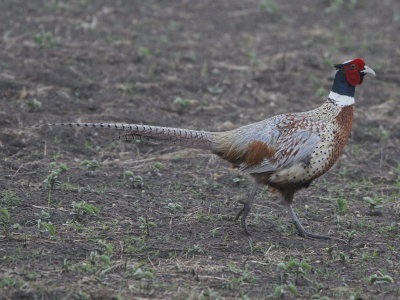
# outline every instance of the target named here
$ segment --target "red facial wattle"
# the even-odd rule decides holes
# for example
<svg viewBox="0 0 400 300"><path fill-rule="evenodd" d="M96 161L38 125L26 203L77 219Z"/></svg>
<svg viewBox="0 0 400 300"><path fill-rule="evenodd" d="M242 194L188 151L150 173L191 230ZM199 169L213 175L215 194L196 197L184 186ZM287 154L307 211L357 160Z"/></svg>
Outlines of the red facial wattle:
<svg viewBox="0 0 400 300"><path fill-rule="evenodd" d="M356 58L350 62L345 65L344 67L346 79L348 83L354 86L358 85L362 83L363 79L360 72L365 68L365 61L359 58Z"/></svg>
<svg viewBox="0 0 400 300"><path fill-rule="evenodd" d="M356 69L352 70L350 70L346 71L346 79L350 84L354 86L358 85L362 83L362 78L359 71Z"/></svg>

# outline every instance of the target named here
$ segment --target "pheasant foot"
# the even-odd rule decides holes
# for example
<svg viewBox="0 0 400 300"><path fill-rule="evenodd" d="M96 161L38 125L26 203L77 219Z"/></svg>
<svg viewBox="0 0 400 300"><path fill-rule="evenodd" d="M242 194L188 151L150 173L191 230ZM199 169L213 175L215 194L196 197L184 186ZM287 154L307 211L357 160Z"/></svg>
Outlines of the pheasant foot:
<svg viewBox="0 0 400 300"><path fill-rule="evenodd" d="M324 239L328 240L332 239L332 237L324 235L314 234L307 231L305 229L299 220L291 205L288 206L290 214L300 235L307 238Z"/></svg>
<svg viewBox="0 0 400 300"><path fill-rule="evenodd" d="M247 228L246 219L251 209L251 206L255 197L258 188L258 184L256 183L255 182L251 190L249 199L247 201L241 200L238 202L243 204L243 208L240 210L235 218L235 221L239 219L241 216L241 225L246 235L250 236L251 235L248 230Z"/></svg>
<svg viewBox="0 0 400 300"><path fill-rule="evenodd" d="M236 221L241 217L241 225L245 233L249 236L251 235L248 230L247 228L246 219L250 211L251 207L251 203L243 201L238 201L243 204L243 208L240 210L235 218L235 222Z"/></svg>

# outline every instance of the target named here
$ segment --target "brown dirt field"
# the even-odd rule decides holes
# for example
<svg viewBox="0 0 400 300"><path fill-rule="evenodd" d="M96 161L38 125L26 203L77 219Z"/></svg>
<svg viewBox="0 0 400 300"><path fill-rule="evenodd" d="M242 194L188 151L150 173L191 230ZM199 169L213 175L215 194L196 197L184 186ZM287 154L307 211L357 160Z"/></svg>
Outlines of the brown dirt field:
<svg viewBox="0 0 400 300"><path fill-rule="evenodd" d="M375 1L308 0L290 1L266 0L137 1L73 0L2 0L0 7L0 299L360 299L400 299L400 118L400 2L395 0ZM167 146L139 143L125 144L114 140L115 131L51 127L28 128L39 123L70 121L138 123L208 130L221 130L257 121L279 113L312 109L324 101L332 84L333 64L361 56L377 73L377 78L367 78L357 92L356 118L351 139L339 161L330 172L296 195L295 206L305 226L312 231L336 236L341 240L325 241L305 239L298 235L278 197L265 189L258 197L248 219L252 237L247 237L234 217L241 205L238 201L248 195L251 181L228 164L209 153ZM46 178L55 180L52 190ZM53 170L60 171L56 178L50 174Z"/></svg>

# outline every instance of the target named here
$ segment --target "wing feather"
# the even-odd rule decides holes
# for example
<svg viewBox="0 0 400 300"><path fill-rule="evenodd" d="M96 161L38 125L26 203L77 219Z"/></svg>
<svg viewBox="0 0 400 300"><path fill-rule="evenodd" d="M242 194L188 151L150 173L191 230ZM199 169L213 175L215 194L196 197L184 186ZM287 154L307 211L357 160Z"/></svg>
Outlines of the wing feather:
<svg viewBox="0 0 400 300"><path fill-rule="evenodd" d="M261 161L258 165L252 166L242 163L240 170L247 173L258 173L271 172L287 168L301 162L305 162L307 159L313 152L320 139L318 133L306 130L300 131L287 130L283 132L275 142L271 146L275 148L276 152L273 157Z"/></svg>

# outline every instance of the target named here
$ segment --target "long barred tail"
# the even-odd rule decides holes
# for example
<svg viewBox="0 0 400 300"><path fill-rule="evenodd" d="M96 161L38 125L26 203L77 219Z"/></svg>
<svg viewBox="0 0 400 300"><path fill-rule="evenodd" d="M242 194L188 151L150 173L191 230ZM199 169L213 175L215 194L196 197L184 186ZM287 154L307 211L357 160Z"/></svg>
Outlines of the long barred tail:
<svg viewBox="0 0 400 300"><path fill-rule="evenodd" d="M52 126L86 127L114 129L126 131L126 133L118 136L118 139L122 139L126 141L143 140L177 145L186 147L203 149L208 150L213 150L214 134L210 132L192 130L176 128L144 125L116 123L52 123L45 125Z"/></svg>

